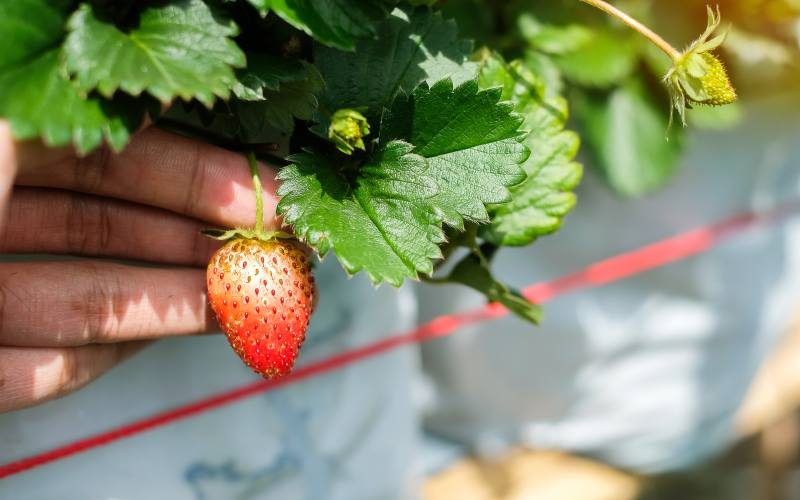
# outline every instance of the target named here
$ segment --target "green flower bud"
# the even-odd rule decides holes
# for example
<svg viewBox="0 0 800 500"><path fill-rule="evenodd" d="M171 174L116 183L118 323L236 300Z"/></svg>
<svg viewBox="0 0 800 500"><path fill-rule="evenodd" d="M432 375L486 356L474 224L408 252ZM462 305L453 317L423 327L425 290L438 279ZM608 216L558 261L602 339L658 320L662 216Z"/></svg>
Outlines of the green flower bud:
<svg viewBox="0 0 800 500"><path fill-rule="evenodd" d="M709 39L718 28L721 20L719 11L715 12L708 8L708 25L705 32L678 57L665 77L671 97L673 108L679 115L683 124L686 125L685 116L685 109L693 104L701 104L715 106L730 104L737 99L736 92L720 59L711 52L722 44L725 37L724 33Z"/></svg>
<svg viewBox="0 0 800 500"><path fill-rule="evenodd" d="M369 134L370 128L368 121L361 113L353 109L340 109L333 114L328 132L328 137L342 153L349 155L353 153L356 148L363 150L365 149L363 138Z"/></svg>

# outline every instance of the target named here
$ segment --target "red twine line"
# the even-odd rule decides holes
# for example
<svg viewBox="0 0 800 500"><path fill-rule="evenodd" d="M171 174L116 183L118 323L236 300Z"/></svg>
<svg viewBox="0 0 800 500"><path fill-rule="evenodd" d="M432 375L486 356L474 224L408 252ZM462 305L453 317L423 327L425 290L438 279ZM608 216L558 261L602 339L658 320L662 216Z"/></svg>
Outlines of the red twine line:
<svg viewBox="0 0 800 500"><path fill-rule="evenodd" d="M0 465L0 479L4 478L153 429L259 394L286 386L317 375L323 374L406 345L423 342L446 336L464 326L505 316L508 312L503 306L495 303L470 311L440 316L410 331L392 336L297 368L289 375L279 380L262 380L216 394L176 408L16 461ZM533 285L523 290L523 294L533 302L544 303L560 295L580 289L601 286L705 252L725 239L754 226L781 219L800 210L800 199L761 213L752 212L737 215L714 224L685 232L630 251L596 262L581 270L549 281Z"/></svg>

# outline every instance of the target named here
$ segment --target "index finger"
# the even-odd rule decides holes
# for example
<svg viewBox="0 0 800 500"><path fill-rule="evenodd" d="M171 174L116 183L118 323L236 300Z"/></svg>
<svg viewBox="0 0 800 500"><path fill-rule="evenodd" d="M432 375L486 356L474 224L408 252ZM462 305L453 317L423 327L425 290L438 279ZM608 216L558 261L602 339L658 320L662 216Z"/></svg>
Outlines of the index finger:
<svg viewBox="0 0 800 500"><path fill-rule="evenodd" d="M8 204L9 194L13 183L16 170L16 157L14 145L12 140L10 128L7 122L0 120L0 224L3 224L6 209Z"/></svg>
<svg viewBox="0 0 800 500"><path fill-rule="evenodd" d="M39 155L21 155L17 184L29 186L60 188L111 197L162 208L215 224L227 226L252 226L255 221L255 198L247 160L245 155L179 136L153 126L136 134L130 144L119 155L103 149L82 158L69 154ZM265 227L276 229L281 225L274 215L277 202L275 172L271 169L260 163L265 219Z"/></svg>

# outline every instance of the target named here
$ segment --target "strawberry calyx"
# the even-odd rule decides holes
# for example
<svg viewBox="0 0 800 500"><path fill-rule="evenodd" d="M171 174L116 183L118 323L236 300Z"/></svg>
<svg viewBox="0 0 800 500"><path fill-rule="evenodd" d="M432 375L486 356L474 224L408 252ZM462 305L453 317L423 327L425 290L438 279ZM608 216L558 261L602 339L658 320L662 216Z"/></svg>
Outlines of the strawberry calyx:
<svg viewBox="0 0 800 500"><path fill-rule="evenodd" d="M202 234L214 239L222 241L226 241L239 238L244 239L254 239L262 241L268 241L276 239L294 239L294 235L281 231L260 231L250 228L235 228L231 229L213 228L202 229Z"/></svg>

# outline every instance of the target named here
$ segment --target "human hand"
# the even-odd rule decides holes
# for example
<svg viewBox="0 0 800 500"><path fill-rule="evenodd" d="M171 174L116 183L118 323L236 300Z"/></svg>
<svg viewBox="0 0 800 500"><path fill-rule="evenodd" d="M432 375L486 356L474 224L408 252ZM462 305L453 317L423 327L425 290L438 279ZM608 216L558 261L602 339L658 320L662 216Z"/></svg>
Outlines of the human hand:
<svg viewBox="0 0 800 500"><path fill-rule="evenodd" d="M254 223L255 199L245 156L150 127L138 133L120 155L101 150L81 159L68 149L49 149L35 143L13 144L6 122L0 122L0 254L52 254L81 256L86 258L39 261L19 260L0 262L0 412L32 406L73 391L97 377L154 339L205 332L217 328L205 296L205 264L219 243L200 234L201 229L210 225L232 227ZM261 164L264 186L265 226L277 229L274 174ZM140 261L136 263L114 262L100 257Z"/></svg>

